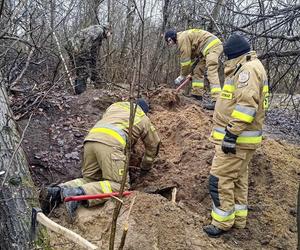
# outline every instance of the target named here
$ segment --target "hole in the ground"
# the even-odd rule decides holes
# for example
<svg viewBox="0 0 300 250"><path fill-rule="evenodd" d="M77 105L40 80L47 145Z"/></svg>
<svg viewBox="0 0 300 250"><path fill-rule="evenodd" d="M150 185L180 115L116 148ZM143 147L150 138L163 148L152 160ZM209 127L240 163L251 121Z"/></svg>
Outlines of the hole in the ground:
<svg viewBox="0 0 300 250"><path fill-rule="evenodd" d="M144 188L143 192L153 194L158 194L168 199L169 200L173 199L172 198L172 193L173 189L177 186L173 185L169 185L171 186L157 187L148 187Z"/></svg>

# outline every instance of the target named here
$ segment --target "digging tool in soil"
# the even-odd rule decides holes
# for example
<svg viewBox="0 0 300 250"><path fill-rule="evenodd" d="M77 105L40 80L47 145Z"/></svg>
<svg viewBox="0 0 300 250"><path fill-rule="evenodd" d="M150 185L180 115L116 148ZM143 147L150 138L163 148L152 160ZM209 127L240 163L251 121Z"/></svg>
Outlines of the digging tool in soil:
<svg viewBox="0 0 300 250"><path fill-rule="evenodd" d="M188 75L186 79L176 88L176 92L174 93L178 94L180 89L181 89L191 81L192 77L191 75Z"/></svg>
<svg viewBox="0 0 300 250"><path fill-rule="evenodd" d="M181 89L186 85L192 80L192 75L195 68L199 62L200 60L199 56L194 62L191 67L191 73L186 77L186 81L185 79L176 89L176 93L178 93L180 89Z"/></svg>
<svg viewBox="0 0 300 250"><path fill-rule="evenodd" d="M119 192L114 192L112 193L104 193L92 195L88 195L72 196L66 197L64 200L64 202L75 201L89 200L96 199L100 199L109 198L115 196L117 197L119 194ZM124 193L123 191L123 196L127 196L133 193L132 191L125 191Z"/></svg>
<svg viewBox="0 0 300 250"><path fill-rule="evenodd" d="M119 193L120 192L112 192L114 193L109 193L90 195L70 196L65 198L64 201L65 202L74 201L78 201L96 199L101 199L113 197L118 197ZM143 190L145 193L154 194L159 194L163 196L168 199L171 199L172 197L172 192L175 187L175 185L168 185L170 186L156 187L148 187ZM123 194L123 196L127 196L133 193L133 191L124 191Z"/></svg>

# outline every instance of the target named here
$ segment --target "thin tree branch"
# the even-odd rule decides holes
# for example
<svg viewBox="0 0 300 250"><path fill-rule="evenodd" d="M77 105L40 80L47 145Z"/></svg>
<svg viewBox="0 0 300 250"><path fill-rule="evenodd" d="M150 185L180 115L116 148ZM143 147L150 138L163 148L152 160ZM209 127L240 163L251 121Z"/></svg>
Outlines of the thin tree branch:
<svg viewBox="0 0 300 250"><path fill-rule="evenodd" d="M284 57L295 56L299 56L300 54L300 49L298 50L281 51L271 51L264 54L258 56L260 59L264 59L274 57Z"/></svg>
<svg viewBox="0 0 300 250"><path fill-rule="evenodd" d="M19 75L16 79L11 85L10 88L12 88L16 86L22 78L28 67L32 56L35 50L35 49L36 48L32 47L31 51L30 51L26 61L25 65L23 69Z"/></svg>

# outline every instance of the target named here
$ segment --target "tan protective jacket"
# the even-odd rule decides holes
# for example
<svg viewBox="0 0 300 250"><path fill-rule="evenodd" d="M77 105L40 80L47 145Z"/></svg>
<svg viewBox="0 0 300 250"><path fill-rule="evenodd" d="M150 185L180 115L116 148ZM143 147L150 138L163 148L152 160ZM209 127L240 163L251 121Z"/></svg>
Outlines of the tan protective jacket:
<svg viewBox="0 0 300 250"><path fill-rule="evenodd" d="M190 29L185 31L177 33L177 42L180 52L180 57L181 71L180 75L187 76L190 72L192 63L195 58L199 56L204 57L208 54L210 48L222 44L220 40L215 36L209 32L199 29Z"/></svg>
<svg viewBox="0 0 300 250"><path fill-rule="evenodd" d="M262 127L264 119L265 111L268 107L268 93L269 89L268 85L267 76L264 67L256 55L255 51L252 51L247 54L225 62L225 82L220 95L216 103L215 110L213 118L214 122L214 127L211 136L211 141L217 144L221 144L225 134L225 128L227 127L230 132L238 136L237 141L237 146L246 149L254 149L258 147L262 140Z"/></svg>
<svg viewBox="0 0 300 250"><path fill-rule="evenodd" d="M125 149L127 143L129 130L130 102L118 102L111 105L106 111L103 115L102 119L96 123L94 127L90 130L88 135L86 136L85 141L93 141L100 142L107 145L123 150ZM152 124L150 120L139 106L137 106L133 128L132 133L132 144L135 144L140 137L143 142L145 147L145 152L143 160L143 163L151 165L158 153L159 148L160 140L159 136L155 128Z"/></svg>

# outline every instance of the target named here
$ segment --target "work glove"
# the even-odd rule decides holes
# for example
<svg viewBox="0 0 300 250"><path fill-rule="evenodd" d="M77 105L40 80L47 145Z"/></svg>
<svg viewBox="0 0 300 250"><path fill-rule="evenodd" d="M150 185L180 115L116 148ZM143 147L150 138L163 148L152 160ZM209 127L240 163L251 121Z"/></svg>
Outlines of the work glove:
<svg viewBox="0 0 300 250"><path fill-rule="evenodd" d="M141 168L140 175L140 176L144 176L150 171L152 167L153 159L150 157L148 157L144 156L142 160L140 168Z"/></svg>
<svg viewBox="0 0 300 250"><path fill-rule="evenodd" d="M175 80L175 82L174 80L175 85L179 85L187 78L184 76L178 76Z"/></svg>
<svg viewBox="0 0 300 250"><path fill-rule="evenodd" d="M223 140L222 145L222 151L226 154L230 153L235 154L236 154L236 141L238 137L238 136L233 134L229 131L228 131L226 127L225 131L226 133Z"/></svg>
<svg viewBox="0 0 300 250"><path fill-rule="evenodd" d="M140 172L140 177L142 177L146 176L149 172L150 170L145 169L141 169Z"/></svg>

